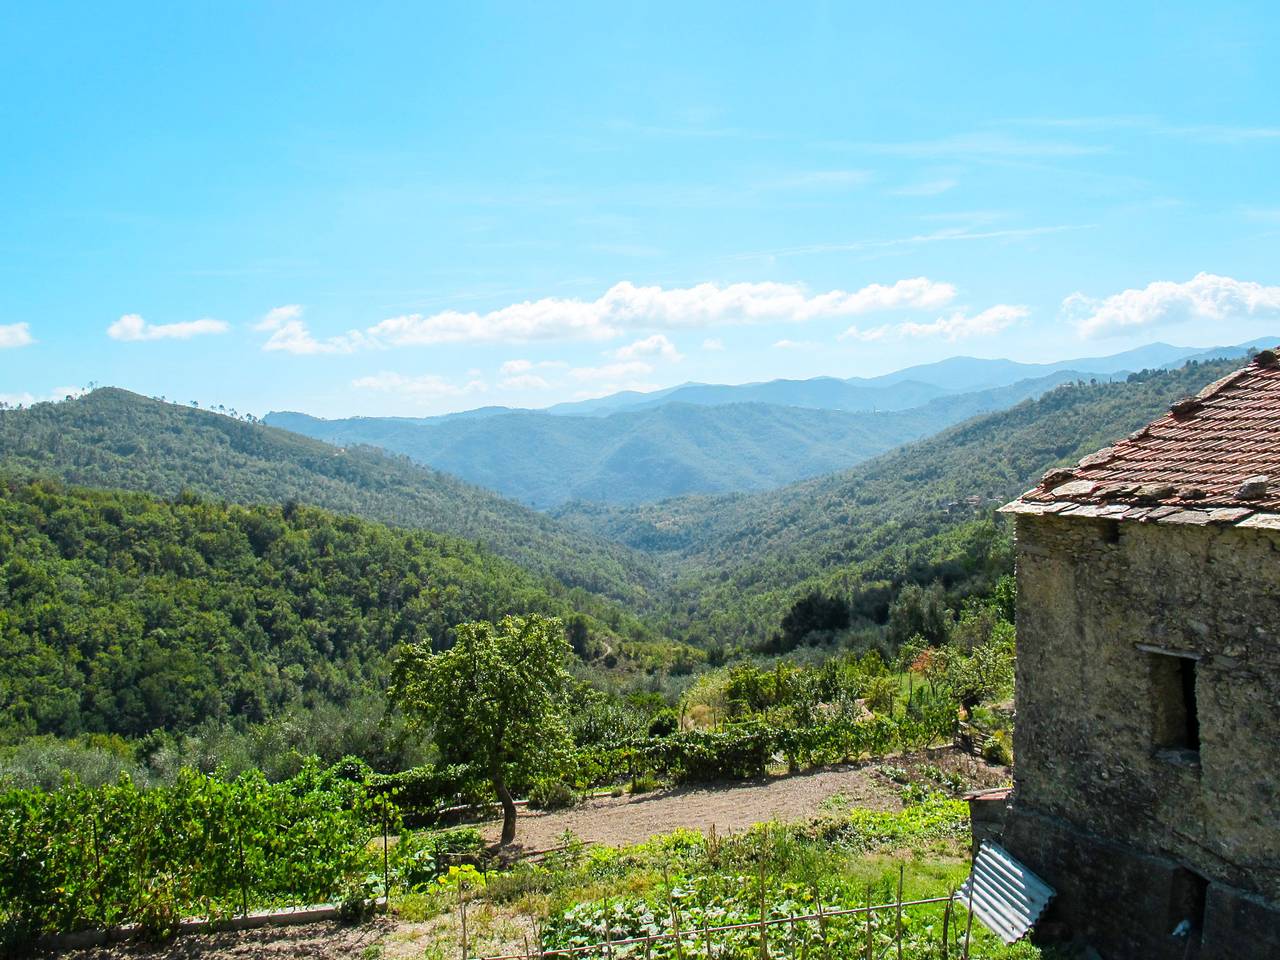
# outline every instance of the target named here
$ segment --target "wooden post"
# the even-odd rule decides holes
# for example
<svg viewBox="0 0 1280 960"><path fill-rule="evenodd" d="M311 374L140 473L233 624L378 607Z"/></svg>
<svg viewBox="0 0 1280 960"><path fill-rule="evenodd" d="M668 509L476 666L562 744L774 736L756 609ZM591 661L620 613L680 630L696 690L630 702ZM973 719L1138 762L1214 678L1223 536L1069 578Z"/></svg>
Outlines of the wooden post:
<svg viewBox="0 0 1280 960"><path fill-rule="evenodd" d="M766 829L765 838L762 842L759 866L759 954L760 960L769 960L766 921L767 908L766 879L767 829Z"/></svg>
<svg viewBox="0 0 1280 960"><path fill-rule="evenodd" d="M902 909L905 865L900 863L900 871L897 889L896 922L895 934L897 951L897 960L902 960L903 956L902 937L903 933L902 926Z"/></svg>
<svg viewBox="0 0 1280 960"><path fill-rule="evenodd" d="M974 886L971 873L967 901L967 917L964 946L963 960L969 960L970 952L970 941L973 917L972 906Z"/></svg>
<svg viewBox="0 0 1280 960"><path fill-rule="evenodd" d="M384 869L384 893L385 909L389 914L390 908L389 865L388 836L387 837L388 828L387 798L383 793L382 798L382 829Z"/></svg>
<svg viewBox="0 0 1280 960"><path fill-rule="evenodd" d="M98 920L105 926L109 926L109 920L104 916L101 859L97 823L97 814L96 809L91 816L90 824L95 868L95 897L98 909Z"/></svg>
<svg viewBox="0 0 1280 960"><path fill-rule="evenodd" d="M461 942L461 948L462 960L468 960L469 952L466 907L466 902L464 894L464 883L460 879L458 887L459 908L460 914Z"/></svg>
<svg viewBox="0 0 1280 960"><path fill-rule="evenodd" d="M865 931L865 960L873 960L873 941L872 918L872 887L868 884L866 890Z"/></svg>
<svg viewBox="0 0 1280 960"><path fill-rule="evenodd" d="M954 890L950 890L949 894L944 912L944 919L942 935L942 960L948 960L950 933L949 934L951 916L954 899Z"/></svg>
<svg viewBox="0 0 1280 960"><path fill-rule="evenodd" d="M820 895L815 886L815 898L817 901L817 908L819 927L823 951L823 960L830 960L829 945L827 934L826 919Z"/></svg>
<svg viewBox="0 0 1280 960"><path fill-rule="evenodd" d="M664 864L663 871L664 882L667 894L670 915L672 920L672 928L676 960L683 960L678 914L671 891L668 865Z"/></svg>
<svg viewBox="0 0 1280 960"><path fill-rule="evenodd" d="M241 815L237 820L237 839L239 872L242 900L242 916L248 916L246 865L243 844L243 820Z"/></svg>

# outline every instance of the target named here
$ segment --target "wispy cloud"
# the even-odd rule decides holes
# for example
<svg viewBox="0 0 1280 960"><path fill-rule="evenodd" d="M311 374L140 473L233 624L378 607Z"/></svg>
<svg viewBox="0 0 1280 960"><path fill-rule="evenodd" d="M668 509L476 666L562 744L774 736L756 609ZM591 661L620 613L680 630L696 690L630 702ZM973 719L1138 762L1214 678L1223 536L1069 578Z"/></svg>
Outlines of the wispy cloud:
<svg viewBox="0 0 1280 960"><path fill-rule="evenodd" d="M1131 288L1098 300L1077 291L1063 300L1062 311L1084 337L1106 336L1136 329L1190 320L1221 321L1240 314L1250 315L1280 313L1280 286L1270 286L1202 272L1186 282L1155 281L1142 288Z"/></svg>
<svg viewBox="0 0 1280 960"><path fill-rule="evenodd" d="M571 368L569 373L572 378L579 381L623 381L647 375L653 372L653 367L648 363L641 361L627 361L597 366L588 366Z"/></svg>
<svg viewBox="0 0 1280 960"><path fill-rule="evenodd" d="M507 377L500 381L500 386L506 389L540 390L549 388L553 385L542 377L532 374L520 374Z"/></svg>
<svg viewBox="0 0 1280 960"><path fill-rule="evenodd" d="M947 178L941 178L909 184L887 191L890 195L908 197L931 197L938 196L951 190L958 186L958 180Z"/></svg>
<svg viewBox="0 0 1280 960"><path fill-rule="evenodd" d="M383 371L376 374L357 378L350 382L355 389L395 394L421 403L443 398L458 397L486 391L486 384L480 380L473 380L462 383L456 383L440 376L431 374L410 376L390 371Z"/></svg>
<svg viewBox="0 0 1280 960"><path fill-rule="evenodd" d="M856 340L862 342L874 342L892 338L938 338L954 341L971 337L995 334L1026 318L1031 313L1027 307L1019 305L998 304L974 314L960 310L927 323L909 322L881 325L869 328L851 326L838 337L842 340Z"/></svg>
<svg viewBox="0 0 1280 960"><path fill-rule="evenodd" d="M703 351L716 352L722 351L726 348L723 340L719 338L708 338L703 340L702 347Z"/></svg>
<svg viewBox="0 0 1280 960"><path fill-rule="evenodd" d="M1073 157L1109 153L1109 146L1058 140L1047 140L1013 136L1004 133L983 131L932 139L895 142L848 142L829 144L829 146L874 154L914 159L935 160L997 161Z"/></svg>
<svg viewBox="0 0 1280 960"><path fill-rule="evenodd" d="M449 310L430 315L410 314L390 318L368 328L361 337L362 342L402 346L468 342L523 342L543 340L609 340L633 329L679 329L779 321L806 321L820 318L849 316L889 309L931 309L953 300L956 291L953 285L917 276L888 285L872 284L855 291L832 290L814 295L798 284L768 282L721 285L706 283L684 288L642 287L623 280L595 300L548 298L517 303L485 313ZM282 331L298 321L287 321Z"/></svg>
<svg viewBox="0 0 1280 960"><path fill-rule="evenodd" d="M360 331L350 331L346 334L319 339L313 336L302 317L303 309L300 305L292 304L271 309L253 328L259 331L271 331L271 336L262 344L262 350L270 352L283 352L300 355L341 354L350 353L362 347L375 346Z"/></svg>
<svg viewBox="0 0 1280 960"><path fill-rule="evenodd" d="M28 323L23 322L0 326L0 349L16 348L32 344L35 340L30 333L30 327Z"/></svg>
<svg viewBox="0 0 1280 960"><path fill-rule="evenodd" d="M655 334L612 351L610 355L614 358L622 361L650 358L657 358L671 362L677 362L684 359L673 343L663 334Z"/></svg>
<svg viewBox="0 0 1280 960"><path fill-rule="evenodd" d="M63 386L54 388L47 393L42 395L33 394L27 391L0 393L0 404L12 406L28 406L34 403L43 402L55 402L78 397L87 392L86 388L73 386Z"/></svg>
<svg viewBox="0 0 1280 960"><path fill-rule="evenodd" d="M1095 224L1066 224L1059 225L991 230L975 230L963 227L946 228L906 237L808 245L738 255L734 259L744 260L848 252L863 252L881 249L906 248L941 243L954 243L984 241L1013 241L1066 232L1093 228Z"/></svg>
<svg viewBox="0 0 1280 960"><path fill-rule="evenodd" d="M1151 115L1117 115L1109 116L1046 118L1014 118L1002 122L1007 125L1053 129L1103 132L1125 130L1208 144L1235 145L1280 140L1280 125L1238 125L1215 123L1173 122Z"/></svg>
<svg viewBox="0 0 1280 960"><path fill-rule="evenodd" d="M757 185L758 189L773 190L798 190L839 188L844 189L862 187L874 179L873 171L862 169L834 169L805 171L762 182Z"/></svg>
<svg viewBox="0 0 1280 960"><path fill-rule="evenodd" d="M563 361L555 360L532 361L527 359L514 359L505 362L500 366L499 373L504 376L526 373L535 369L549 370L566 368L570 365Z"/></svg>
<svg viewBox="0 0 1280 960"><path fill-rule="evenodd" d="M164 324L147 323L139 314L125 314L107 328L108 336L118 341L127 342L153 341L170 339L185 340L197 336L227 333L229 326L226 322L210 318Z"/></svg>
<svg viewBox="0 0 1280 960"><path fill-rule="evenodd" d="M279 328L289 321L299 319L303 312L303 307L296 303L273 308L266 313L252 328L258 331L271 331Z"/></svg>

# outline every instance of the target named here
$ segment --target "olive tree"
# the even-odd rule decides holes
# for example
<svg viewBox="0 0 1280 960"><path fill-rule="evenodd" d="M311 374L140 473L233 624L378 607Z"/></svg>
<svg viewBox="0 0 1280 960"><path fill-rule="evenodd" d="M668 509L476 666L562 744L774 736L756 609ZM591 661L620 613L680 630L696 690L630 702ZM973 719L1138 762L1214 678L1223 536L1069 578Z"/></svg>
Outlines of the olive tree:
<svg viewBox="0 0 1280 960"><path fill-rule="evenodd" d="M523 617L507 616L497 625L484 621L459 624L453 647L434 653L428 641L406 647L397 658L390 695L412 721L431 732L445 763L468 763L489 777L503 811L502 845L515 840L516 808L509 788L512 779L549 762L566 746L565 691L569 676L564 665L570 649L559 619L531 615Z"/></svg>

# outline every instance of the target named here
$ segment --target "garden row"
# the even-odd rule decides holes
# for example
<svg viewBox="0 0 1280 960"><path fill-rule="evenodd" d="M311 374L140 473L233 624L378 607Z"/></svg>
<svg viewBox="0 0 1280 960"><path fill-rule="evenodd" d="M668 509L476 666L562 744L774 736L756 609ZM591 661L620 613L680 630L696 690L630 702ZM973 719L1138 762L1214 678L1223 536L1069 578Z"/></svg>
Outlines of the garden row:
<svg viewBox="0 0 1280 960"><path fill-rule="evenodd" d="M648 781L684 783L750 779L763 776L774 759L784 760L791 770L884 756L897 751L912 752L953 737L956 726L955 704L944 698L921 701L897 717L839 712L803 726L770 722L761 716L714 731L682 731L662 737L631 738L614 743L580 748L566 756L560 770L539 770L512 784L517 791L538 796L552 783L577 791ZM493 802L492 790L482 772L464 764L445 767L425 766L390 775L372 775L366 779L374 793L392 792L408 824L429 823L438 811L460 805Z"/></svg>
<svg viewBox="0 0 1280 960"><path fill-rule="evenodd" d="M15 790L0 794L0 944L28 942L42 935L134 923L151 935L163 935L185 916L226 917L259 908L330 902L361 904L389 883L410 885L431 878L445 863L439 852L417 840L394 845L390 857L375 839L409 825L434 821L442 808L492 800L486 780L470 766L421 767L393 775L376 775L356 759L325 769L313 762L292 779L271 784L257 770L231 781L184 770L172 785L143 789L128 779L94 789L70 784L57 791ZM955 712L938 708L896 718L835 716L802 728L773 726L761 719L713 732L687 732L579 750L568 756L561 770L539 771L515 786L533 792L550 777L573 791L647 777L677 782L759 777L779 755L795 766L826 763L921 747L951 733Z"/></svg>

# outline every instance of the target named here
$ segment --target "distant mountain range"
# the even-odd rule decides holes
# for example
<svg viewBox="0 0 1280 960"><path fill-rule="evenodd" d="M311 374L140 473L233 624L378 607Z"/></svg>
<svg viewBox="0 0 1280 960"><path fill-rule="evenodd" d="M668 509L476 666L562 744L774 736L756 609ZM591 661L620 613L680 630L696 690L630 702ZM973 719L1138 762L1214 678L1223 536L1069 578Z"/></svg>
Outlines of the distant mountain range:
<svg viewBox="0 0 1280 960"><path fill-rule="evenodd" d="M760 493L688 497L631 506L572 503L551 515L596 535L650 554L674 580L673 634L697 643L758 643L777 630L782 614L800 597L813 590L849 599L855 616L883 624L890 602L904 583L939 583L955 597L988 593L996 577L1013 571L1008 525L993 521L993 510L1033 484L1047 468L1067 464L1144 425L1167 410L1170 403L1229 373L1238 364L1228 360L1154 371L1119 382L1106 381L1053 391L1005 410L972 419L847 470Z"/></svg>
<svg viewBox="0 0 1280 960"><path fill-rule="evenodd" d="M917 440L978 414L1005 409L1069 381L1120 378L1135 370L1177 366L1191 359L1240 356L1272 339L1206 350L1157 343L1115 355L1042 364L961 356L872 378L784 380L738 385L690 384L649 393L628 392L539 411L489 407L441 417L320 419L292 411L267 414L268 424L342 446L373 445L455 475L539 509L552 509L574 500L619 504L646 503L682 495L759 491L850 467L904 443Z"/></svg>

